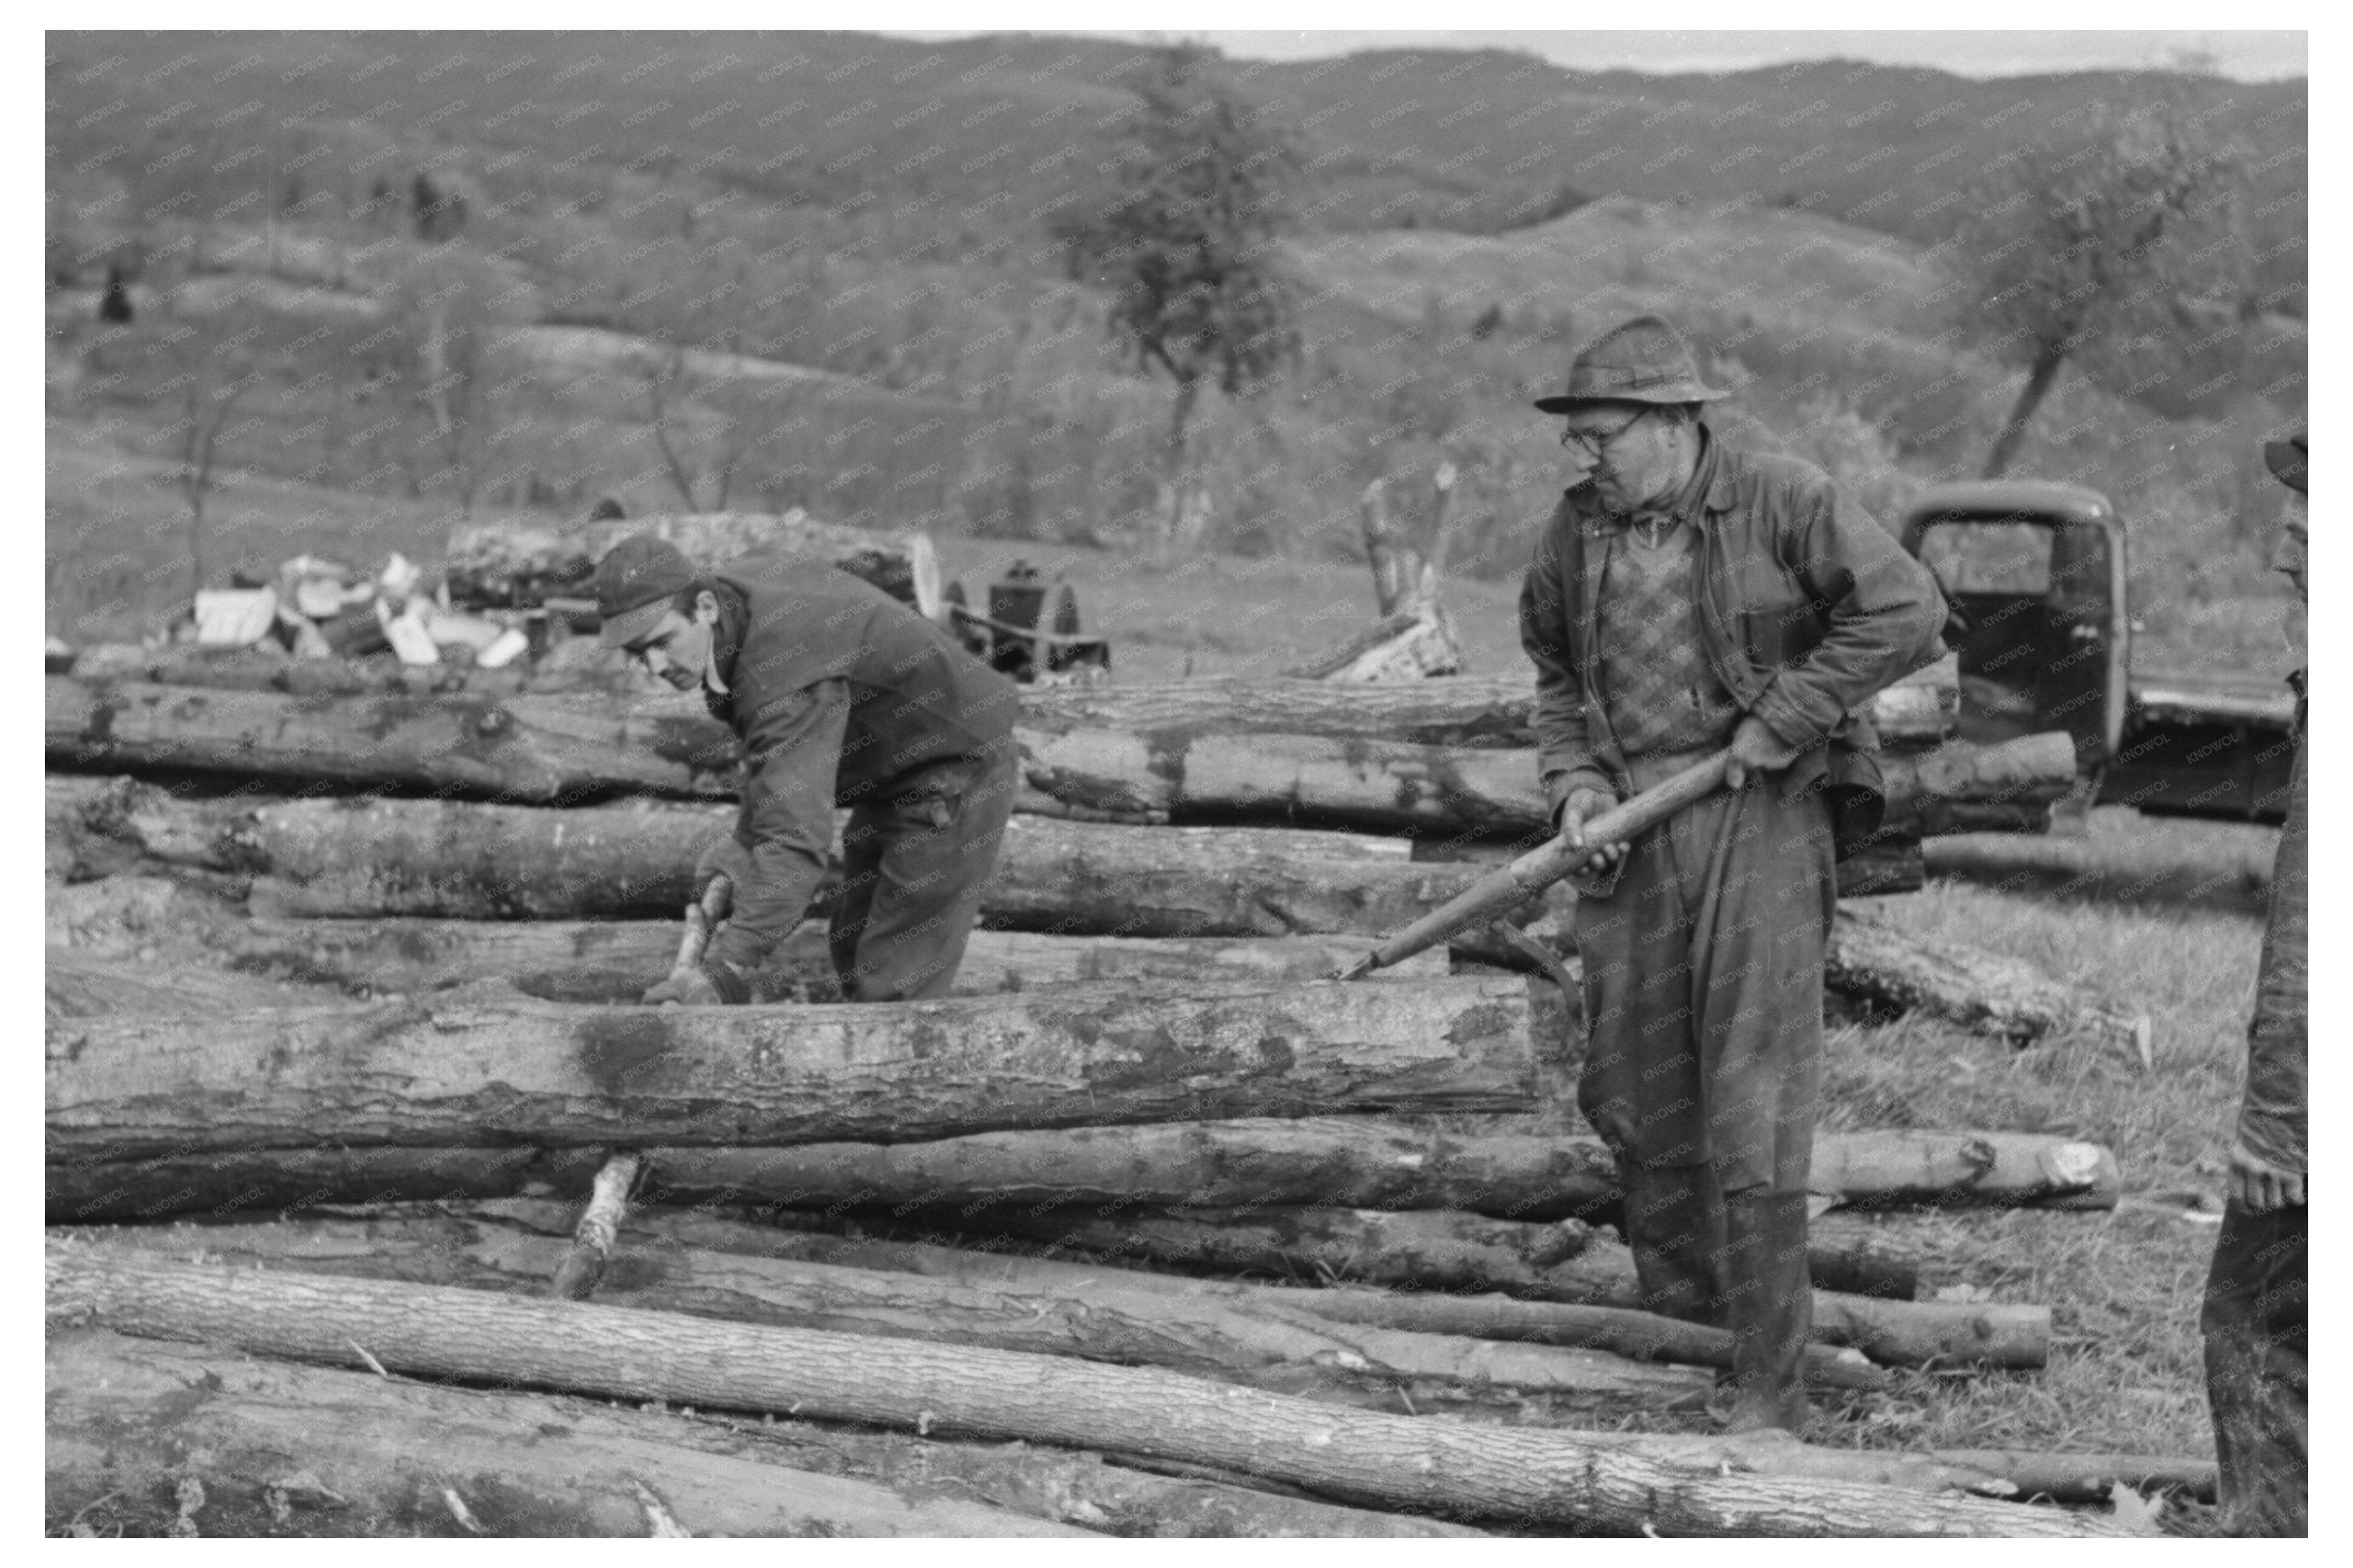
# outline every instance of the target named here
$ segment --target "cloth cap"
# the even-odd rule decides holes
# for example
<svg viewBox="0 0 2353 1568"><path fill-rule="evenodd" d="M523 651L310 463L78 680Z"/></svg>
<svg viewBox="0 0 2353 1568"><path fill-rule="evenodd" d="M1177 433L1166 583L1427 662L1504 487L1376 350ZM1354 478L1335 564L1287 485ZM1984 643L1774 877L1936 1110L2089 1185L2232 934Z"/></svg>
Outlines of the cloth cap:
<svg viewBox="0 0 2353 1568"><path fill-rule="evenodd" d="M2307 432L2298 432L2288 438L2265 443L2263 449L2266 464L2274 477L2300 493L2307 494Z"/></svg>
<svg viewBox="0 0 2353 1568"><path fill-rule="evenodd" d="M624 538L598 562L594 581L604 647L625 647L650 634L676 598L694 584L697 574L686 557L673 545L647 532Z"/></svg>
<svg viewBox="0 0 2353 1568"><path fill-rule="evenodd" d="M1646 314L1620 324L1588 342L1574 356L1566 393L1535 400L1534 406L1547 414L1563 414L1582 404L1603 400L1664 405L1699 403L1723 398L1729 394L1705 385L1699 377L1696 361L1687 343L1671 323L1656 314Z"/></svg>

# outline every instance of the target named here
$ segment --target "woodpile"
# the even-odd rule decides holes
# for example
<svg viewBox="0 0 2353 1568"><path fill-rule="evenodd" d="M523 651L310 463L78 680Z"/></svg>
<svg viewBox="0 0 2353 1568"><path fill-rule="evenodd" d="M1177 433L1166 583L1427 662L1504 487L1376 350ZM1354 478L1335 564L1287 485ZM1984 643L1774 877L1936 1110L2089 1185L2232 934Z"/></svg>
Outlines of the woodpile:
<svg viewBox="0 0 2353 1568"><path fill-rule="evenodd" d="M58 1533L1473 1536L1490 1529L1553 1533L2104 1535L2105 1515L2021 1501L2104 1502L2104 1482L2211 1488L2211 1473L2161 1456L1867 1452L1699 1436L1729 1333L1638 1310L1611 1160L1559 1103L1584 1049L1565 888L1358 984L1328 978L1546 833L1525 679L1461 674L1441 605L1444 484L1414 527L1381 486L1364 503L1379 620L1307 678L1025 691L1023 795L951 999L833 1006L823 892L740 1008L639 1008L635 997L671 963L696 854L732 826L735 742L696 705L649 694L607 660L438 671L174 647L88 654L48 679L47 1138L49 1526ZM2040 1367L2052 1337L2047 1306L1919 1299L1926 1258L1880 1211L1950 1205L2113 1207L2118 1171L2097 1145L2020 1133L1923 1131L1821 1135L1816 1165L1814 1387L1870 1395L1917 1373ZM2036 820L2073 772L2059 738L1958 746L1948 666L1880 696L1893 824L1863 884L1904 886L1921 835ZM1831 977L1869 1007L1922 1009L2007 1039L2127 1026L2094 999L1842 910ZM495 525L454 539L447 579L462 603L557 616L610 538ZM850 560L921 602L938 574L919 535L891 547L799 521L791 545ZM774 542L779 519L664 520L699 559Z"/></svg>

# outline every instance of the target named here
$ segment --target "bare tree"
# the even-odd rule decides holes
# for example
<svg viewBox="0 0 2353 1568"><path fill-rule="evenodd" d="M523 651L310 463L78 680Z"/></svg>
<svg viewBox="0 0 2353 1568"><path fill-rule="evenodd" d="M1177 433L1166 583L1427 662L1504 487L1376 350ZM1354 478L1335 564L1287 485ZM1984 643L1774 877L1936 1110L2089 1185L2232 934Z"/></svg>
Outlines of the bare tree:
<svg viewBox="0 0 2353 1568"><path fill-rule="evenodd" d="M249 373L212 387L192 380L185 395L177 480L190 510L185 535L190 564L190 595L203 587L205 574L203 558L205 510L207 496L216 488L214 473L222 434L237 403L259 379Z"/></svg>
<svg viewBox="0 0 2353 1568"><path fill-rule="evenodd" d="M674 347L661 364L647 373L645 382L649 426L670 477L689 511L724 511L736 474L751 441L748 426L732 415L722 415L713 431L689 430L689 445L704 448L701 456L708 459L700 473L691 468L672 431L689 426L684 413L678 413L674 394L687 384L685 350ZM704 478L716 482L707 507L698 494L698 486Z"/></svg>
<svg viewBox="0 0 2353 1568"><path fill-rule="evenodd" d="M1217 57L1196 46L1161 50L1157 75L1137 88L1144 107L1128 125L1111 174L1115 191L1108 199L1054 220L1072 277L1095 280L1113 292L1107 326L1142 367L1164 372L1176 384L1166 449L1169 482L1163 525L1173 533L1200 510L1186 495L1187 432L1199 391L1208 382L1232 397L1270 378L1297 354L1295 289L1275 261L1276 242L1289 221L1282 182L1299 166L1293 142L1207 72Z"/></svg>
<svg viewBox="0 0 2353 1568"><path fill-rule="evenodd" d="M1977 295L1976 324L1981 342L2027 371L2027 379L1989 454L1983 473L1990 479L2006 471L2035 413L2069 363L2163 344L2188 302L2238 283L2244 261L2233 195L2235 158L2207 144L2190 121L2168 108L2118 115L2098 109L2072 145L2041 144L2008 161L1981 186L1957 247Z"/></svg>

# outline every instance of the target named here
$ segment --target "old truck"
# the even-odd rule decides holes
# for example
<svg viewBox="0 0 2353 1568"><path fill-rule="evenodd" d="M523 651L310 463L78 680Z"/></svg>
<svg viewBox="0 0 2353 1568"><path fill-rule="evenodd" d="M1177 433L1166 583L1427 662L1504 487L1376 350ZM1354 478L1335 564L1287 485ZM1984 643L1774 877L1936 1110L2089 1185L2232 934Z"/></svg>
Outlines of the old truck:
<svg viewBox="0 0 2353 1568"><path fill-rule="evenodd" d="M2084 487L2046 481L1999 480L1939 485L1923 492L1900 518L1899 538L1937 576L1956 614L1947 634L1959 660L1958 738L1984 744L2038 731L2066 731L2076 745L2080 803L2132 805L2144 812L2273 823L2284 820L2293 754L2294 696L2284 683L2260 676L2171 673L2140 668L2134 663L2126 525L2105 496Z"/></svg>

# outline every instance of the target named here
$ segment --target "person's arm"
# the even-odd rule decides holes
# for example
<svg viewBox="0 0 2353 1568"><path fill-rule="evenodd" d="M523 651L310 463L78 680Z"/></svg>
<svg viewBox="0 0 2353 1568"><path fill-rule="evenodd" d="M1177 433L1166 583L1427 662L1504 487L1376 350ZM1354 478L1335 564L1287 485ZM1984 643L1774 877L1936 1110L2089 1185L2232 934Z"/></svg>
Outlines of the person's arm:
<svg viewBox="0 0 2353 1568"><path fill-rule="evenodd" d="M1823 741L1847 713L1922 663L1934 649L1947 614L1944 600L1931 575L1869 514L1846 498L1824 477L1799 483L1785 537L1786 561L1815 602L1830 606L1825 636L1799 662L1774 672L1750 711L1787 744L1800 751Z"/></svg>
<svg viewBox="0 0 2353 1568"><path fill-rule="evenodd" d="M2275 859L2269 910L2260 962L2255 1007L2248 1033L2246 1079L2230 1158L2232 1190L2243 1205L2257 1212L2305 1202L2308 1156L2308 800L2305 753L2299 745L2292 779L2288 814Z"/></svg>
<svg viewBox="0 0 2353 1568"><path fill-rule="evenodd" d="M1615 787L1592 742L1582 678L1567 629L1567 596L1573 590L1572 579L1556 548L1577 548L1574 534L1557 526L1558 516L1540 532L1533 561L1524 579L1519 603L1519 629L1523 647L1537 673L1533 723L1539 747L1538 772L1556 823L1567 798L1577 789L1591 790L1615 801Z"/></svg>
<svg viewBox="0 0 2353 1568"><path fill-rule="evenodd" d="M829 678L773 700L750 716L741 826L744 872L734 890L733 917L711 943L705 967L729 1001L740 1001L742 982L799 922L826 871L832 841L836 777L850 707L848 682Z"/></svg>

